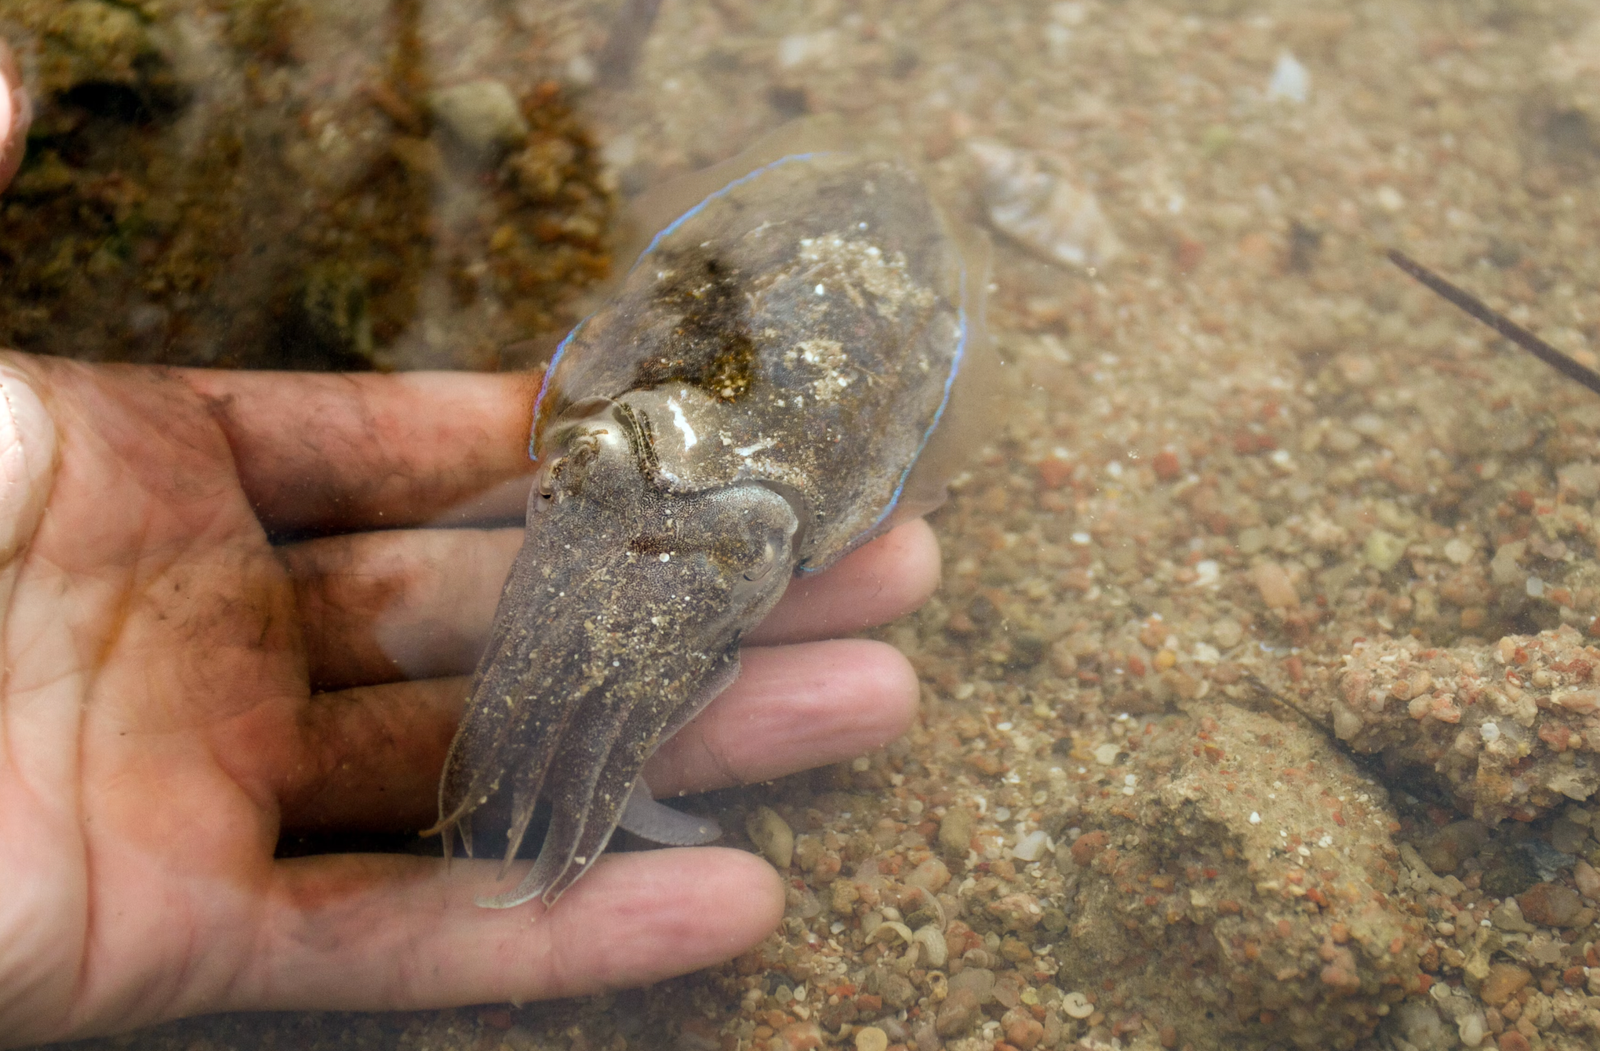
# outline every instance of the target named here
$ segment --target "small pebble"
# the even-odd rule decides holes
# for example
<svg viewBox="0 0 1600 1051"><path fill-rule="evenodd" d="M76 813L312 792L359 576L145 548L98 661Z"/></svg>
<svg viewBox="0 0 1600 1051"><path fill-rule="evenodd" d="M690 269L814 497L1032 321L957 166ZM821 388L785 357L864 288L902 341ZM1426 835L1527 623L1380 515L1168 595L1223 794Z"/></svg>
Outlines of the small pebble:
<svg viewBox="0 0 1600 1051"><path fill-rule="evenodd" d="M970 811L960 808L954 808L947 812L939 825L939 845L948 852L964 856L970 848L973 826L973 816Z"/></svg>
<svg viewBox="0 0 1600 1051"><path fill-rule="evenodd" d="M1405 207L1405 200L1402 194L1392 186L1386 185L1380 185L1375 192L1375 199L1380 207L1386 211L1393 213L1398 212Z"/></svg>
<svg viewBox="0 0 1600 1051"><path fill-rule="evenodd" d="M919 864L905 879L906 885L917 887L929 892L938 893L950 880L950 871L943 861L937 858L928 858Z"/></svg>
<svg viewBox="0 0 1600 1051"><path fill-rule="evenodd" d="M775 811L763 805L751 813L746 822L746 831L752 841L772 865L781 872L788 870L793 859L794 847L794 833L786 821Z"/></svg>
<svg viewBox="0 0 1600 1051"><path fill-rule="evenodd" d="M1212 626L1211 631L1212 639L1220 649L1229 649L1239 644L1243 637L1243 629L1236 619L1229 617L1218 619Z"/></svg>
<svg viewBox="0 0 1600 1051"><path fill-rule="evenodd" d="M1071 847L1071 856L1078 865L1088 865L1105 847L1109 841L1109 836L1104 830L1095 830L1081 835L1074 841Z"/></svg>
<svg viewBox="0 0 1600 1051"><path fill-rule="evenodd" d="M1044 1035L1044 1029L1040 1022L1031 1017L1019 1017L1011 1020L1005 1027L1006 1041L1021 1051L1028 1051L1038 1045Z"/></svg>
<svg viewBox="0 0 1600 1051"><path fill-rule="evenodd" d="M822 1047L823 1039L820 1029L813 1022L803 1021L784 1026L777 1034L777 1038L785 1042L781 1045L790 1051L809 1051Z"/></svg>
<svg viewBox="0 0 1600 1051"><path fill-rule="evenodd" d="M1251 570L1251 578L1268 609L1292 609L1299 607L1299 599L1289 575L1282 565L1271 561L1257 563Z"/></svg>
<svg viewBox="0 0 1600 1051"><path fill-rule="evenodd" d="M1600 710L1600 693L1591 690L1561 692L1552 695L1552 700L1566 710L1588 715Z"/></svg>
<svg viewBox="0 0 1600 1051"><path fill-rule="evenodd" d="M433 91L428 96L429 105L438 120L465 146L477 153L486 153L512 145L526 138L530 129L510 89L501 80L481 79Z"/></svg>
<svg viewBox="0 0 1600 1051"><path fill-rule="evenodd" d="M1600 873L1586 861L1580 860L1575 863L1573 870L1574 879L1581 894L1591 900L1600 900Z"/></svg>
<svg viewBox="0 0 1600 1051"><path fill-rule="evenodd" d="M1500 930L1518 933L1530 933L1536 929L1533 925L1527 922L1515 898L1508 897L1491 911L1489 917L1491 923Z"/></svg>
<svg viewBox="0 0 1600 1051"><path fill-rule="evenodd" d="M1561 487L1585 499L1593 499L1600 494L1600 466L1588 461L1563 466L1557 470L1557 476Z"/></svg>
<svg viewBox="0 0 1600 1051"><path fill-rule="evenodd" d="M944 1002L939 1007L935 1022L935 1028L938 1036L947 1037L964 1034L981 1015L980 1005L973 991L966 988L957 988L953 984Z"/></svg>
<svg viewBox="0 0 1600 1051"><path fill-rule="evenodd" d="M1511 963L1499 962L1491 965L1488 974L1479 990L1479 996L1487 1004L1497 1007L1503 1005L1513 996L1532 981L1532 974L1527 968Z"/></svg>
<svg viewBox="0 0 1600 1051"><path fill-rule="evenodd" d="M1363 555L1367 563L1380 572L1387 572L1394 568L1404 554L1407 543L1401 538L1381 529L1375 529L1367 537L1363 545Z"/></svg>
<svg viewBox="0 0 1600 1051"><path fill-rule="evenodd" d="M887 1034L881 1029L875 1026L870 1026L857 1031L854 1040L856 1051L886 1051L888 1044Z"/></svg>
<svg viewBox="0 0 1600 1051"><path fill-rule="evenodd" d="M1298 104L1304 103L1308 98L1310 90L1310 72L1289 51L1283 51L1279 55L1267 88L1267 97L1272 100Z"/></svg>
<svg viewBox="0 0 1600 1051"><path fill-rule="evenodd" d="M1531 923L1548 927L1565 927L1570 925L1582 906L1580 896L1570 888L1559 884L1542 882L1534 885L1516 899L1524 918Z"/></svg>
<svg viewBox="0 0 1600 1051"><path fill-rule="evenodd" d="M1339 453L1350 453L1359 448L1362 442L1361 435L1352 430L1341 427L1334 427L1327 432L1326 445L1333 451Z"/></svg>
<svg viewBox="0 0 1600 1051"><path fill-rule="evenodd" d="M1531 1046L1527 1038L1515 1029L1510 1029L1500 1035L1497 1042L1499 1051L1530 1051Z"/></svg>

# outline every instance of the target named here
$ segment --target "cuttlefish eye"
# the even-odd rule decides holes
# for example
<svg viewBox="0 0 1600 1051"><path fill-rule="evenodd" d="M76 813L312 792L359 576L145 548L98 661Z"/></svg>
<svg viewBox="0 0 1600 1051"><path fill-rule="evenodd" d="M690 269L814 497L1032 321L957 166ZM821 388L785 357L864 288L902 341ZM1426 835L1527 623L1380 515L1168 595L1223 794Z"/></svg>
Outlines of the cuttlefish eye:
<svg viewBox="0 0 1600 1051"><path fill-rule="evenodd" d="M546 500L553 499L554 491L551 481L555 472L562 461L558 459L550 464L546 469L539 472L536 482L540 497Z"/></svg>
<svg viewBox="0 0 1600 1051"><path fill-rule="evenodd" d="M615 480L618 468L625 468L633 463L632 449L624 426L614 418L592 415L573 421L563 421L552 436L548 457L536 474L533 488L540 498L531 505L535 511L550 507L569 497L579 495L597 484L603 489L608 485L607 479ZM593 403L603 407L614 404L603 399L590 399Z"/></svg>
<svg viewBox="0 0 1600 1051"><path fill-rule="evenodd" d="M777 559L777 546L769 539L765 544L758 562L744 571L743 576L746 581L755 582L763 579L769 575Z"/></svg>
<svg viewBox="0 0 1600 1051"><path fill-rule="evenodd" d="M564 474L571 468L567 456L557 456L545 462L536 473L533 488L540 498L532 504L531 510L536 512L544 511L556 503L556 490Z"/></svg>

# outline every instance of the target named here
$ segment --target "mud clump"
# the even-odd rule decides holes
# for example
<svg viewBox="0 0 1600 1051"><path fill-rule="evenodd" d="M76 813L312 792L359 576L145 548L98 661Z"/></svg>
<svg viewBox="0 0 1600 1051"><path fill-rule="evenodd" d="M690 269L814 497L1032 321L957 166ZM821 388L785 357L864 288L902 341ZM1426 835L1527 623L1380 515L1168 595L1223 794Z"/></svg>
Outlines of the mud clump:
<svg viewBox="0 0 1600 1051"><path fill-rule="evenodd" d="M1309 731L1226 706L1194 705L1189 718L1174 720L1146 742L1128 768L1134 794L1109 793L1086 802L1077 841L1058 848L1058 863L1078 885L1071 953L1063 953L1058 985L1116 980L1130 999L1162 1003L1178 1031L1254 1048L1289 1037L1300 1048L1348 1048L1375 1029L1389 1005L1420 989L1418 922L1389 903L1396 889L1396 848L1391 839L1387 793Z"/></svg>

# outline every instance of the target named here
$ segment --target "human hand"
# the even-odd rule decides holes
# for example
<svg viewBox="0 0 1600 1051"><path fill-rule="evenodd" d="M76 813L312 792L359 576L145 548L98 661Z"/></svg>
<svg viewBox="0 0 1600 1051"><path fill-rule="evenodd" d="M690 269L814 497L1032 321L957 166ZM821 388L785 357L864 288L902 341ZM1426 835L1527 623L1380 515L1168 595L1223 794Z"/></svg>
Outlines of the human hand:
<svg viewBox="0 0 1600 1051"><path fill-rule="evenodd" d="M32 115L31 103L22 81L14 55L4 40L0 38L0 191L8 185L20 164L23 156L25 139Z"/></svg>
<svg viewBox="0 0 1600 1051"><path fill-rule="evenodd" d="M0 356L0 876L0 1047L111 1032L191 1013L270 1009L406 1009L572 995L651 982L729 958L765 937L783 913L782 881L759 857L727 848L664 849L607 856L548 911L535 902L508 913L473 903L500 888L499 863L365 854L274 860L281 830L421 828L435 819L436 781L521 528L492 528L527 492L526 429L533 392L526 377L457 375L321 376L100 367L15 354ZM818 577L796 583L746 652L742 678L652 759L648 780L663 796L762 779L856 755L898 735L910 720L918 688L906 660L888 646L864 640L806 641L884 621L920 604L937 582L937 549L927 526L906 524ZM268 533L317 537L273 547Z"/></svg>

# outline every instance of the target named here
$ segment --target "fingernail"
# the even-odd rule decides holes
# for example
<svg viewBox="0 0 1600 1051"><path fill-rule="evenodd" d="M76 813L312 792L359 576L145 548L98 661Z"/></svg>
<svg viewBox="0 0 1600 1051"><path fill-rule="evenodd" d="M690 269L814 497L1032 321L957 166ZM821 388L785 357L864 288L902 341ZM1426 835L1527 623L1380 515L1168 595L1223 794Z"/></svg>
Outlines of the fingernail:
<svg viewBox="0 0 1600 1051"><path fill-rule="evenodd" d="M0 76L3 80L6 92L10 99L12 112L11 126L19 133L24 133L31 118L31 99L24 85L20 70L13 52L4 39L0 39Z"/></svg>
<svg viewBox="0 0 1600 1051"><path fill-rule="evenodd" d="M31 97L24 86L14 54L4 40L0 38L0 88L4 89L0 97L0 190L7 185L21 163L25 147L26 136L32 119Z"/></svg>

